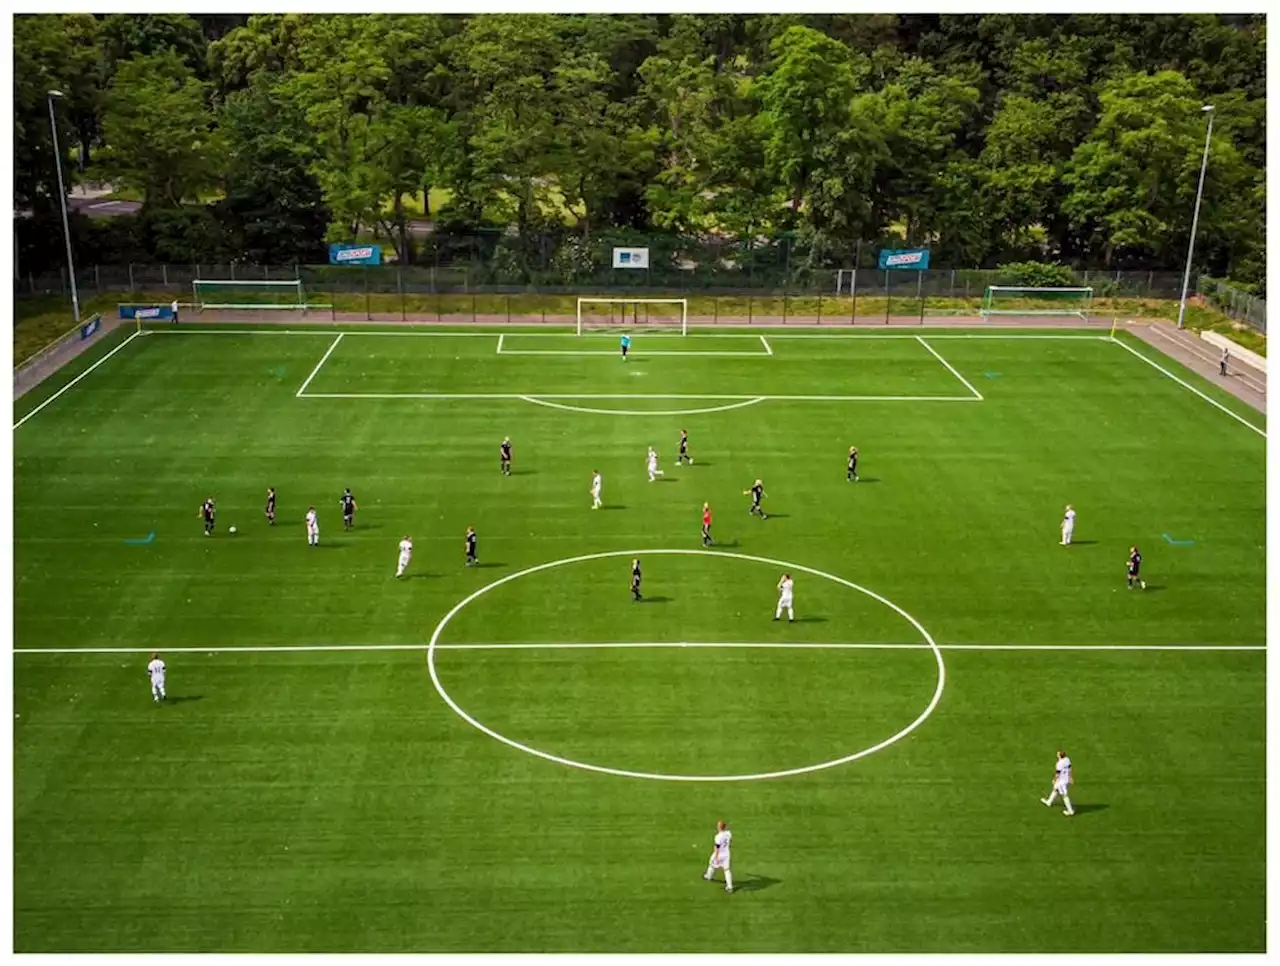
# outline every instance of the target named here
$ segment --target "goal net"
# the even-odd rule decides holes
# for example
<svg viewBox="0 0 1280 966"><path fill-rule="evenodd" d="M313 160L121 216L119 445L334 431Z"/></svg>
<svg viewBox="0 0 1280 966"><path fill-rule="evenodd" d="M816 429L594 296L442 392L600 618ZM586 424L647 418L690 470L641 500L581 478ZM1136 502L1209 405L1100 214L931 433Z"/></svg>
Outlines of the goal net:
<svg viewBox="0 0 1280 966"><path fill-rule="evenodd" d="M985 291L980 315L984 318L995 316L1069 316L1088 320L1092 305L1093 291L1092 287L1038 287L988 286Z"/></svg>
<svg viewBox="0 0 1280 966"><path fill-rule="evenodd" d="M624 331L644 329L661 329L687 336L687 299L579 297L577 301L577 334L596 331Z"/></svg>
<svg viewBox="0 0 1280 966"><path fill-rule="evenodd" d="M309 307L316 308L320 306L308 306L302 280L222 280L197 279L192 281L194 304L197 311L209 309L242 310L287 310L304 311Z"/></svg>

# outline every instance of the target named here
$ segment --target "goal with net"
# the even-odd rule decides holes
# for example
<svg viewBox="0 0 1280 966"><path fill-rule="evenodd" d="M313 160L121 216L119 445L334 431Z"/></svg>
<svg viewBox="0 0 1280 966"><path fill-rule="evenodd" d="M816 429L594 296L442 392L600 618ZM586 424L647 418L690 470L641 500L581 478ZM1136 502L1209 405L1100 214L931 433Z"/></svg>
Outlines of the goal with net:
<svg viewBox="0 0 1280 966"><path fill-rule="evenodd" d="M322 308L317 305L308 305L302 281L298 279L290 280L259 280L197 279L192 281L194 305L197 311L210 310L267 310L304 311L309 308Z"/></svg>
<svg viewBox="0 0 1280 966"><path fill-rule="evenodd" d="M579 297L577 301L576 328L578 336L589 332L649 329L656 330L660 329L687 336L688 311L686 298L627 298Z"/></svg>
<svg viewBox="0 0 1280 966"><path fill-rule="evenodd" d="M988 286L985 291L980 314L983 319L993 316L1068 316L1088 320L1092 306L1093 287L1038 287Z"/></svg>

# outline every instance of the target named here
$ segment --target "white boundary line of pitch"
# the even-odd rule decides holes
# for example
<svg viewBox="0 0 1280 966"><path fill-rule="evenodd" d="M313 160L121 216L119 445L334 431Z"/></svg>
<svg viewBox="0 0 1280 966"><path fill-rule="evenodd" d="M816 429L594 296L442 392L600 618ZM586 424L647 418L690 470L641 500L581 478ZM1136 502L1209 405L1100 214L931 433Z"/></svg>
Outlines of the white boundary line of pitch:
<svg viewBox="0 0 1280 966"><path fill-rule="evenodd" d="M940 354L922 337L917 336L917 341L963 384L973 395L978 401L982 401L983 397L973 385L964 377Z"/></svg>
<svg viewBox="0 0 1280 966"><path fill-rule="evenodd" d="M470 643L436 644L436 650L577 650L678 648L707 649L803 649L828 650L931 650L927 643L891 644L885 643L739 642L519 642L515 643ZM1027 644L937 644L941 651L1034 652L1265 652L1266 645L1040 645ZM288 645L189 647L185 646L158 648L166 653L219 654L250 653L427 651L428 643L416 644ZM11 654L52 655L87 654L146 654L158 649L154 647L92 647L88 648L13 648Z"/></svg>
<svg viewBox="0 0 1280 966"><path fill-rule="evenodd" d="M13 430L16 430L68 391L113 356L127 346L141 334L141 330L136 330L117 346L103 356L76 376L65 385L26 414L13 425Z"/></svg>

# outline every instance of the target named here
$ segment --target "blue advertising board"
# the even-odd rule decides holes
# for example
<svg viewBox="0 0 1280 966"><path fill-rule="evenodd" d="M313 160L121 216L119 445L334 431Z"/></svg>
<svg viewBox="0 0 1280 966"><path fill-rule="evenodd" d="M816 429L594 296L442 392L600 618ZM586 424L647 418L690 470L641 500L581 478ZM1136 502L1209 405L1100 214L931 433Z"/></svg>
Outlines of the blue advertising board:
<svg viewBox="0 0 1280 966"><path fill-rule="evenodd" d="M929 266L929 257L930 253L928 249L916 249L912 250L881 250L879 254L879 269L908 270L926 270Z"/></svg>
<svg viewBox="0 0 1280 966"><path fill-rule="evenodd" d="M381 265L381 246L373 245L362 245L342 243L336 243L329 246L329 263L336 265Z"/></svg>
<svg viewBox="0 0 1280 966"><path fill-rule="evenodd" d="M161 306L149 305L136 305L120 304L119 309L119 318L124 319L138 319L164 321L171 321L175 318L172 307L168 305Z"/></svg>
<svg viewBox="0 0 1280 966"><path fill-rule="evenodd" d="M90 338L99 331L101 324L101 315L95 314L80 326L80 339L83 341Z"/></svg>

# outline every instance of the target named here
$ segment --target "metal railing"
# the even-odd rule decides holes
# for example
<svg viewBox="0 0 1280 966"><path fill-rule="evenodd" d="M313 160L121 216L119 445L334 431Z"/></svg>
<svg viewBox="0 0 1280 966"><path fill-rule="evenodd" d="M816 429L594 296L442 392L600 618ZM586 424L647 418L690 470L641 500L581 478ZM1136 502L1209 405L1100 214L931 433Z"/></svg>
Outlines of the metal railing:
<svg viewBox="0 0 1280 966"><path fill-rule="evenodd" d="M1197 292L1219 310L1229 317L1246 323L1262 333L1266 333L1266 301L1222 281L1206 276L1199 276L1197 280Z"/></svg>

